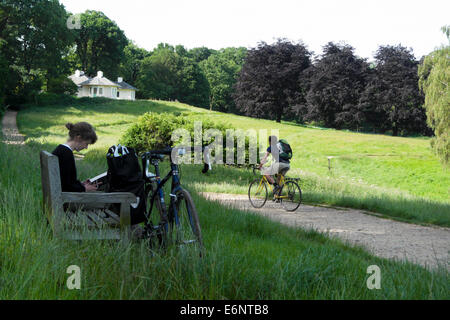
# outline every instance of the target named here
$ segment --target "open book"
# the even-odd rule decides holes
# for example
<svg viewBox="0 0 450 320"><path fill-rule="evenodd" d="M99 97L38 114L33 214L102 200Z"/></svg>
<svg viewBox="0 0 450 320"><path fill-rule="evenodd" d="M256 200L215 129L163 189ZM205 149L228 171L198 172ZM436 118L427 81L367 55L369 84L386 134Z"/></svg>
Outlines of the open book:
<svg viewBox="0 0 450 320"><path fill-rule="evenodd" d="M107 172L103 172L105 173L102 173L92 178L87 179L92 183L103 183L103 185L106 181Z"/></svg>

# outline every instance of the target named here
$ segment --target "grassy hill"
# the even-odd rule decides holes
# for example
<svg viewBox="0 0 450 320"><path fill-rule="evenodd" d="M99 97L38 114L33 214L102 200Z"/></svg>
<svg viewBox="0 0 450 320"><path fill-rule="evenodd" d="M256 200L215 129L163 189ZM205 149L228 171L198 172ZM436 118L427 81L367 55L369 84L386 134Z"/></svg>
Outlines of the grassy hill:
<svg viewBox="0 0 450 320"><path fill-rule="evenodd" d="M228 208L202 198L194 191L205 188L226 189L235 184L238 191L245 188L246 180L252 175L247 171L217 166L210 176L199 175L200 166L184 166L182 182L189 182L200 217L207 254L202 259L188 251L177 250L161 256L158 252L150 253L143 242L137 242L125 247L119 243L107 241L65 242L53 238L41 210L42 195L40 186L39 151L43 149L50 150L66 138L65 122L88 121L95 125L100 139L94 148L88 150L84 161L77 162L80 178L88 177L105 169L104 153L107 147L114 143L136 117L144 111L189 111L207 115L206 111L179 104L154 102L119 103L115 102L92 107L64 106L40 108L32 107L19 113L19 129L30 138L26 146L0 144L0 279L0 299L448 299L448 271L444 268L430 271L413 264L376 258L360 247L347 245L341 241L328 238L316 232L287 227L252 213ZM81 290L68 290L66 286L68 275L66 271L69 265L79 265L82 273ZM382 273L381 290L367 290L367 267L378 264ZM327 132L283 124L301 132ZM239 123L239 117L218 114L217 117L226 117ZM314 179L307 180L313 187ZM296 155L301 153L294 147Z"/></svg>
<svg viewBox="0 0 450 320"><path fill-rule="evenodd" d="M95 125L99 138L98 142L87 151L83 151L88 157L106 165L104 159L107 148L116 143L130 125L142 114L149 111L160 112L187 113L199 120L206 119L228 123L238 129L263 129L278 130L281 138L287 139L293 149L294 157L288 175L302 177L302 187L305 202L351 207L373 211L402 220L450 226L450 171L443 169L431 151L428 138L407 138L306 127L292 123L282 123L215 112L175 102L149 101L121 102L113 101L102 104L87 106L65 106L31 107L19 113L19 130L29 137L29 142L46 143L54 146L66 140L67 131L64 126L65 122L87 121ZM249 181L253 178L248 171L225 167L215 166L216 173L213 179L197 174L198 169L194 169L195 179L189 185L199 191L210 191L230 193L246 193ZM331 171L328 166L328 159L331 155ZM192 170L191 165L185 170Z"/></svg>

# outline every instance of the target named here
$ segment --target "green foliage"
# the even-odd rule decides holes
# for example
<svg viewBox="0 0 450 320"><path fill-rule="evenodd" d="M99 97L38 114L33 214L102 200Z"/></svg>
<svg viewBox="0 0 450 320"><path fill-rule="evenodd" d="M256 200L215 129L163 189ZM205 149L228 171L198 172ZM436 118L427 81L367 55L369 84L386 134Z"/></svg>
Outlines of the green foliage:
<svg viewBox="0 0 450 320"><path fill-rule="evenodd" d="M67 71L65 63L62 58L68 51L73 41L72 32L65 26L68 15L63 6L56 0L37 0L33 1L17 0L3 0L0 5L0 40L0 70L2 74L7 74L6 80L0 81L0 91L4 91L5 103L14 105L34 101L36 96L46 79L57 77ZM6 62L6 69L3 63Z"/></svg>
<svg viewBox="0 0 450 320"><path fill-rule="evenodd" d="M83 106L106 105L114 102L114 100L102 97L97 97L93 98L89 97L85 97L77 98L77 97L65 94L61 94L49 92L43 92L38 94L33 102L27 105L48 106L52 106L56 105L61 106L71 106L69 105L78 106L83 105Z"/></svg>
<svg viewBox="0 0 450 320"><path fill-rule="evenodd" d="M209 105L209 86L207 81L199 66L192 58L188 57L187 51L181 46L177 46L177 49L167 44L161 44L153 51L152 55L146 58L142 62L141 71L137 83L140 90L139 94L144 98L160 99L167 100L177 100L197 106L205 108Z"/></svg>
<svg viewBox="0 0 450 320"><path fill-rule="evenodd" d="M425 95L425 106L427 117L427 122L434 131L435 137L432 141L432 146L438 156L444 165L448 166L450 163L450 92L449 88L450 78L450 46L446 46L429 54L424 60L418 71L420 79L419 84Z"/></svg>
<svg viewBox="0 0 450 320"><path fill-rule="evenodd" d="M193 58L196 63L199 63L209 58L211 55L216 53L218 51L205 47L198 47L196 48L190 49L188 53L191 58Z"/></svg>
<svg viewBox="0 0 450 320"><path fill-rule="evenodd" d="M96 75L99 70L103 71L106 76L113 79L118 78L120 64L123 60L124 54L124 48L128 45L128 40L123 32L114 21L110 20L104 13L96 11L88 10L80 16L81 24L81 29L75 29L76 52L81 69L90 75Z"/></svg>
<svg viewBox="0 0 450 320"><path fill-rule="evenodd" d="M74 82L70 79L67 77L63 75L60 76L55 78L52 78L48 81L47 86L47 91L52 93L72 95L76 93L78 89Z"/></svg>
<svg viewBox="0 0 450 320"><path fill-rule="evenodd" d="M240 47L242 48L229 48L223 49L211 55L199 64L204 72L209 84L210 90L210 109L225 112L236 113L236 107L232 95L234 89L233 87L237 81L238 76L244 62L247 52L246 48Z"/></svg>
<svg viewBox="0 0 450 320"><path fill-rule="evenodd" d="M191 146L194 142L195 122L197 119L188 115L183 114L161 113L148 112L138 118L138 119L126 132L119 141L123 144L135 148L139 153L147 150L164 148L168 146L174 146L174 143L180 144L180 142L171 140L173 132L178 129L185 129L189 132L191 139ZM225 124L219 123L215 123L211 121L202 121L202 136L205 131L209 129L218 129L222 134L223 140L225 143L226 135L226 129L232 128ZM202 143L208 144L214 141L202 141ZM187 142L181 142L182 145Z"/></svg>
<svg viewBox="0 0 450 320"><path fill-rule="evenodd" d="M120 74L124 79L124 81L133 85L135 84L141 69L142 62L145 58L150 56L151 53L142 48L140 48L130 41L128 45L124 49L124 58L121 64L120 69Z"/></svg>

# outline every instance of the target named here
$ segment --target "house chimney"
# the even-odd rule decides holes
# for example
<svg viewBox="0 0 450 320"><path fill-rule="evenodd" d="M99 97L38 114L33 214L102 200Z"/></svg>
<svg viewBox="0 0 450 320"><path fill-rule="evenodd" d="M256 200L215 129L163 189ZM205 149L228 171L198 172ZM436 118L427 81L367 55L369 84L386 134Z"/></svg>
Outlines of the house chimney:
<svg viewBox="0 0 450 320"><path fill-rule="evenodd" d="M76 77L80 77L80 70L75 70L75 75Z"/></svg>
<svg viewBox="0 0 450 320"><path fill-rule="evenodd" d="M118 81L116 82L120 83L123 82L123 78L122 77L118 77Z"/></svg>
<svg viewBox="0 0 450 320"><path fill-rule="evenodd" d="M103 76L103 72L102 71L98 71L97 76L98 78L102 78Z"/></svg>

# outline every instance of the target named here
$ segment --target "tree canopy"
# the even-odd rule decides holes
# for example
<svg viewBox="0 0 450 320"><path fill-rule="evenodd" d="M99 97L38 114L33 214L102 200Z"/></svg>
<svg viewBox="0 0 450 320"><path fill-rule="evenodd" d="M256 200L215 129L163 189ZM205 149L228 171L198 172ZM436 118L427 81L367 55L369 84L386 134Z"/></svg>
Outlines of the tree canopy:
<svg viewBox="0 0 450 320"><path fill-rule="evenodd" d="M88 10L80 15L81 29L72 29L75 35L76 51L77 61L83 71L92 76L96 75L99 70L103 71L106 77L117 78L119 74L119 68L124 56L124 49L128 44L128 40L123 32L114 21L110 20L104 13L96 11Z"/></svg>
<svg viewBox="0 0 450 320"><path fill-rule="evenodd" d="M450 92L449 88L450 78L450 45L447 45L433 52L424 58L423 62L419 68L420 86L425 94L425 102L424 106L426 110L427 118L427 122L434 131L435 137L432 141L432 145L436 153L444 165L448 166L450 163ZM450 43L450 26L445 26L443 30L447 37Z"/></svg>
<svg viewBox="0 0 450 320"><path fill-rule="evenodd" d="M383 132L392 130L392 135L417 133L426 134L429 130L426 124L426 116L422 106L425 99L418 89L418 79L417 72L419 63L415 58L411 50L398 44L397 46L380 46L375 55L375 61L376 67L361 97L361 108L368 110L368 120L372 122L374 126Z"/></svg>
<svg viewBox="0 0 450 320"><path fill-rule="evenodd" d="M236 107L232 96L233 90L233 86L235 85L246 56L247 49L242 47L240 48L226 48L212 54L205 60L201 61L200 65L208 81L210 88L210 96L209 101L210 105L210 109L223 112L236 112Z"/></svg>
<svg viewBox="0 0 450 320"><path fill-rule="evenodd" d="M151 56L145 58L142 62L141 69L137 83L142 91L140 94L145 98L172 100L177 100L197 106L205 108L209 106L209 86L205 77L197 63L191 58L187 56L187 51L181 46L174 47L166 44L161 44L153 51Z"/></svg>
<svg viewBox="0 0 450 320"><path fill-rule="evenodd" d="M369 66L365 60L355 56L354 50L351 46L343 44L336 44L331 42L323 47L323 53L320 59L308 70L309 78L309 89L306 96L306 109L303 118L306 120L321 122L328 127L357 129L364 121L364 114L358 106L359 98L361 93L364 89L367 81Z"/></svg>
<svg viewBox="0 0 450 320"><path fill-rule="evenodd" d="M276 43L270 45L264 42L259 43L257 47L248 51L247 57L239 75L235 89L234 98L238 111L244 114L262 118L275 119L278 123L287 114L291 113L291 108L299 98L298 95L301 90L299 83L302 74L311 64L311 54L307 49L305 45L301 43L296 44L283 39L279 39Z"/></svg>

